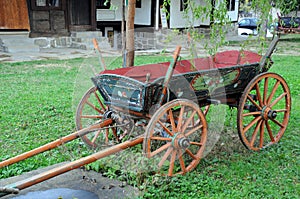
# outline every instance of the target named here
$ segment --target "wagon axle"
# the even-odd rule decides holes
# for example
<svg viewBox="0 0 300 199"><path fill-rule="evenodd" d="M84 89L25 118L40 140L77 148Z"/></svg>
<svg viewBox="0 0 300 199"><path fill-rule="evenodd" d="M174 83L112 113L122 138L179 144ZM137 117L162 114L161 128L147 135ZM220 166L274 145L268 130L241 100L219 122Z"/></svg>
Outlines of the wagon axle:
<svg viewBox="0 0 300 199"><path fill-rule="evenodd" d="M172 138L172 146L178 149L179 148L188 148L190 145L190 140L188 138L184 137L183 136L181 133L179 133L175 134Z"/></svg>
<svg viewBox="0 0 300 199"><path fill-rule="evenodd" d="M258 111L257 107L251 104L245 104L244 108L245 110L249 110L249 112L254 112Z"/></svg>
<svg viewBox="0 0 300 199"><path fill-rule="evenodd" d="M272 110L270 107L267 106L263 107L263 108L261 112L261 116L264 117L262 118L266 120L271 119L275 119L277 116L277 112L276 110Z"/></svg>
<svg viewBox="0 0 300 199"><path fill-rule="evenodd" d="M173 142L175 147L178 146L178 148L188 148L190 145L191 144L189 139L184 137L177 139Z"/></svg>

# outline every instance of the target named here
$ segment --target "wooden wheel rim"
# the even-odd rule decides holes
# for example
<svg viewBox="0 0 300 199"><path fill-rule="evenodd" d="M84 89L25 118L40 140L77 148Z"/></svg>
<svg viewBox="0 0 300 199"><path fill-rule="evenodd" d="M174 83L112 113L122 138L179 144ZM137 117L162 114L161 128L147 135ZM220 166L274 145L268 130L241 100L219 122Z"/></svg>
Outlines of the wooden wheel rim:
<svg viewBox="0 0 300 199"><path fill-rule="evenodd" d="M109 108L102 102L101 97L96 87L91 87L84 95L78 105L76 112L76 116L75 120L76 124L76 129L79 130L85 128L89 125L99 122L103 119L105 111ZM97 148L106 147L115 144L110 141L112 135L117 144L119 141L117 134L116 128L112 126L107 126L100 130L91 133L81 137L85 144L92 148ZM91 112L87 115L84 111L85 108L89 108ZM85 121L89 121L90 123L85 124ZM91 101L92 96L94 99L94 101Z"/></svg>
<svg viewBox="0 0 300 199"><path fill-rule="evenodd" d="M285 132L288 123L291 107L291 100L289 87L284 79L279 75L275 73L268 73L263 73L257 76L251 81L245 89L239 103L237 120L239 136L242 142L248 149L256 151L278 142ZM246 107L249 107L249 103L254 110L247 112ZM276 108L280 102L282 108ZM281 121L277 119L280 113Z"/></svg>
<svg viewBox="0 0 300 199"><path fill-rule="evenodd" d="M190 171L196 167L202 157L207 139L207 125L205 117L198 105L189 100L182 99L178 99L167 103L158 109L152 117L147 126L143 146L144 154L149 158L157 156L159 161L158 166L159 170L168 158L169 160L168 170L166 175L170 176L180 174L184 174ZM188 110L192 113L190 118L197 117L202 121L197 123L193 126L190 125L194 120L182 116L186 114L182 110ZM163 136L158 136L156 130L158 125L165 131L169 135ZM171 110L176 107L180 107L179 115L177 120L173 110ZM166 127L163 123L167 115L170 127ZM162 145L157 147L151 148L154 142L157 142ZM185 156L191 157L189 161L183 158ZM173 167L181 168L177 172ZM163 155L162 158L158 157L158 154Z"/></svg>

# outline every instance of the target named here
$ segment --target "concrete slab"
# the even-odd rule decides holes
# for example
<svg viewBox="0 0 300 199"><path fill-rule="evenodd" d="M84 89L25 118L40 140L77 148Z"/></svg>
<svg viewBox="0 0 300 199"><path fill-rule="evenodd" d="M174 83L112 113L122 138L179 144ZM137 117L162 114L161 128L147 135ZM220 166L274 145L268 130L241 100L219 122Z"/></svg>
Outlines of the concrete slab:
<svg viewBox="0 0 300 199"><path fill-rule="evenodd" d="M76 169L63 174L20 191L19 195L7 195L0 199L35 199L36 194L44 194L48 195L51 190L57 193L70 194L75 193L84 195L84 197L78 197L76 198L94 199L96 195L99 199L112 198L116 198L120 199L125 198L136 198L139 194L139 190L123 182L106 178L99 173L92 171L86 171L82 169ZM26 173L22 174L22 175L0 180L0 188L5 186L38 174L64 164L63 162L59 164ZM53 195L53 199L59 198ZM65 199L69 197L61 197ZM38 197L41 198L47 198L45 197Z"/></svg>

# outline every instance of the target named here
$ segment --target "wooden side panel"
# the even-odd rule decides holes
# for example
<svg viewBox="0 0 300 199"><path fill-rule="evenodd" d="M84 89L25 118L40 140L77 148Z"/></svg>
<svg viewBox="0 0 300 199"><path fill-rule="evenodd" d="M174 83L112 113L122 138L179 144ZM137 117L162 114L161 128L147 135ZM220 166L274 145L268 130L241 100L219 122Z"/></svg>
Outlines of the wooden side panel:
<svg viewBox="0 0 300 199"><path fill-rule="evenodd" d="M23 29L30 30L29 20L27 4L26 0L0 0L0 29Z"/></svg>

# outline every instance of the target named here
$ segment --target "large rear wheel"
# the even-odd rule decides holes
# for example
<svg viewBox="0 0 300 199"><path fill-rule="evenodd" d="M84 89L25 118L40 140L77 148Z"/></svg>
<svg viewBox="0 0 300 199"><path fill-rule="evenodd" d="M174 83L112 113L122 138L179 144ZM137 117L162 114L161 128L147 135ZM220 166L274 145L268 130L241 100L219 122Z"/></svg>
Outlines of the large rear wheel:
<svg viewBox="0 0 300 199"><path fill-rule="evenodd" d="M256 151L278 142L285 132L289 120L291 107L291 98L289 88L285 80L280 75L273 73L262 73L254 78L245 89L239 103L237 120L239 136L242 142L248 149Z"/></svg>

